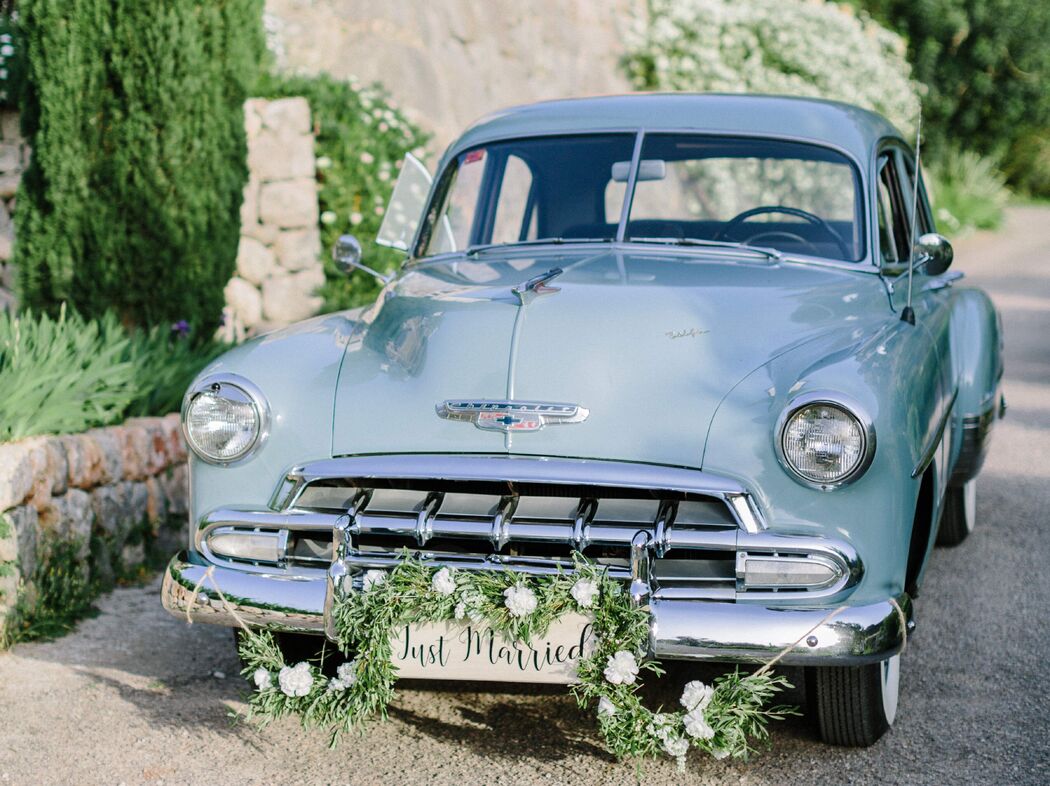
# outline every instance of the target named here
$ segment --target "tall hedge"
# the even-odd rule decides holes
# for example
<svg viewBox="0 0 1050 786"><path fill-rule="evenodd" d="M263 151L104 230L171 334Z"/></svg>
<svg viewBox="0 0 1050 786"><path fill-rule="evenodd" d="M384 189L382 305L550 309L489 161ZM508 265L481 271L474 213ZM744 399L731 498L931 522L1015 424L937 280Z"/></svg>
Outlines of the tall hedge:
<svg viewBox="0 0 1050 786"><path fill-rule="evenodd" d="M1050 3L1045 0L853 0L906 38L915 76L929 87L923 107L930 153L939 155L958 145L986 155L1005 158L1003 163L1013 180L1021 185L1032 164L1022 164L1026 154L1036 164L1043 155L1043 177L1050 181L1050 94Z"/></svg>
<svg viewBox="0 0 1050 786"><path fill-rule="evenodd" d="M263 0L21 0L18 7L27 65L27 82L22 112L24 132L30 137L33 153L18 196L15 252L23 304L53 313L63 301L89 317L114 308L126 324L140 326L185 320L207 332L217 324L223 304L223 287L233 272L239 235L239 207L247 171L242 105L265 50L261 17Z"/></svg>

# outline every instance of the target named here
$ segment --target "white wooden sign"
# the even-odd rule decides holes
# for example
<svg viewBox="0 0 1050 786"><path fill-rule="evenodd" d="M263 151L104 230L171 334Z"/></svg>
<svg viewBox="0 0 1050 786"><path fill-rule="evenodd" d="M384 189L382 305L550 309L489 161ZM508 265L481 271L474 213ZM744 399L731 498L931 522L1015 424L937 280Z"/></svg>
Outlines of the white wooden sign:
<svg viewBox="0 0 1050 786"><path fill-rule="evenodd" d="M519 682L534 683L571 683L576 681L576 667L580 660L592 652L594 643L592 620L578 614L567 614L552 624L546 634L528 643L506 639L490 628L465 622L425 623L406 626L391 638L393 663L397 667L399 678Z"/></svg>

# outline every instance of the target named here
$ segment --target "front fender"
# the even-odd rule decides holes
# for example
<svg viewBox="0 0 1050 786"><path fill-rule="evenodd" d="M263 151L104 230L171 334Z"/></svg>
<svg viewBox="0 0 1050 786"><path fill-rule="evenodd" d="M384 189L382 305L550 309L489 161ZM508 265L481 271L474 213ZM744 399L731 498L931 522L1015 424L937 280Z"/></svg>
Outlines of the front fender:
<svg viewBox="0 0 1050 786"><path fill-rule="evenodd" d="M705 446L702 469L733 477L753 491L772 530L843 538L855 547L864 565L865 575L851 597L850 603L872 602L899 594L904 589L910 541L920 482L911 476L933 422L943 406L936 394L937 357L923 331L893 318L876 327L865 336L862 329L825 336L781 356L751 373L726 396L715 413ZM814 391L838 392L856 401L873 420L876 437L875 455L866 473L851 484L828 491L811 488L795 480L779 463L775 448L775 426L780 415L797 396Z"/></svg>

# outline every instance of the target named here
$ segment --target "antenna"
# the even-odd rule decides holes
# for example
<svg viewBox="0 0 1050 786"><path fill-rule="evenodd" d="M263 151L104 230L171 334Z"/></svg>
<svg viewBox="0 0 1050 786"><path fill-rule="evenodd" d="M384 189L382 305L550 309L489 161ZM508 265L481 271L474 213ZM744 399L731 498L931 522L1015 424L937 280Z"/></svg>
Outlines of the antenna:
<svg viewBox="0 0 1050 786"><path fill-rule="evenodd" d="M913 193L909 239L908 285L906 306L902 311L901 320L913 325L915 324L915 315L912 306L913 276L915 260L914 253L916 240L915 235L917 220L917 196L921 163L920 153L921 139L921 110L916 131L915 160L915 170L913 178Z"/></svg>

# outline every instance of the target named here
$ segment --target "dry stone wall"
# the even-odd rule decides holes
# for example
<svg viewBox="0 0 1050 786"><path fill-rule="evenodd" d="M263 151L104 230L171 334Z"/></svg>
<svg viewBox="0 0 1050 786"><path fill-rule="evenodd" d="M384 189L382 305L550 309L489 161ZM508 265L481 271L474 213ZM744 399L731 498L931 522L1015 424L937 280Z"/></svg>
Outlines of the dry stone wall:
<svg viewBox="0 0 1050 786"><path fill-rule="evenodd" d="M309 103L303 98L294 97L271 100L251 99L244 105L250 178L246 186L241 211L241 233L236 274L226 286L228 339L238 339L260 330L301 320L318 312L324 301L314 293L324 282L321 254L314 147Z"/></svg>
<svg viewBox="0 0 1050 786"><path fill-rule="evenodd" d="M36 576L49 548L59 542L74 542L79 548L78 563L86 578L106 583L119 573L144 563L148 544L154 544L159 552L171 553L186 540L187 486L186 454L177 413L158 418L133 418L121 425L91 430L82 434L36 437L0 445L0 627L21 596L23 604L33 605Z"/></svg>

